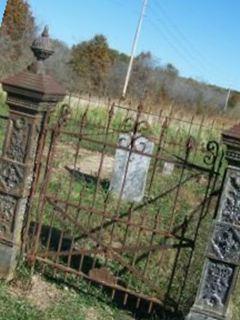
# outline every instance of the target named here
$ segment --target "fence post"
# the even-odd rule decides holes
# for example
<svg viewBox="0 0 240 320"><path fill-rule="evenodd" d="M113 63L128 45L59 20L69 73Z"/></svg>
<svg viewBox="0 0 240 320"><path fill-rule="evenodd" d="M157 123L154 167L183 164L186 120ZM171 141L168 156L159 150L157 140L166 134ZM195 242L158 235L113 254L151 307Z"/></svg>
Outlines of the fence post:
<svg viewBox="0 0 240 320"><path fill-rule="evenodd" d="M186 319L191 320L225 320L230 319L229 304L232 293L236 284L239 270L240 260L240 123L222 134L223 142L226 146L226 159L228 163L221 196L216 219L213 225L213 231L207 247L206 259L200 284L195 303Z"/></svg>
<svg viewBox="0 0 240 320"><path fill-rule="evenodd" d="M0 159L0 277L9 280L13 278L14 273L18 260L21 249L22 241L21 235L31 187L33 181L36 158L38 146L43 133L43 129L47 122L49 113L65 96L65 91L51 76L46 74L44 67L44 61L54 53L51 42L49 38L47 26L41 36L34 41L31 47L35 57L35 61L25 70L16 75L2 81L3 88L7 93L7 103L9 107L9 119L6 132L2 155Z"/></svg>

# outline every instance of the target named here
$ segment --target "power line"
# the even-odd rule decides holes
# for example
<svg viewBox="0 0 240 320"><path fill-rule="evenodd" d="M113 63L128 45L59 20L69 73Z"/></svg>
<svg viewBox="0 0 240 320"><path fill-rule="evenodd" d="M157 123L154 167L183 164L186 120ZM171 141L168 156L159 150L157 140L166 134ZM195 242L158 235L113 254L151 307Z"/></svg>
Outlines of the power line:
<svg viewBox="0 0 240 320"><path fill-rule="evenodd" d="M173 44L168 34L162 29L160 29L158 25L152 20L147 16L146 22L150 22L150 23L154 29L158 31L158 33L161 33L161 35L169 45L174 51L178 52L179 56L188 64L191 65L195 70L196 68L196 66L192 64L192 63L189 59L189 55L187 54L186 56L185 51L185 50L180 48ZM122 6L122 7L126 7L126 4L125 0L124 3L119 0L113 0L116 4ZM200 68L198 64L197 65L198 70L202 73L203 71L204 70ZM130 10L135 14L137 12L134 10ZM148 7L152 12L151 7L151 3L150 6ZM156 40L157 42L160 40ZM158 18L157 19L158 21Z"/></svg>
<svg viewBox="0 0 240 320"><path fill-rule="evenodd" d="M164 29L160 28L155 22L148 18L147 20L151 25L161 36L175 52L179 53L178 54L182 59L184 61L194 69L198 69L201 73L205 73L205 71L198 65L200 64L195 64L195 61L191 61L189 55L186 55L185 50L179 46L177 46L172 42L171 38L168 33L165 32ZM156 41L156 42L160 43L158 39L158 37Z"/></svg>
<svg viewBox="0 0 240 320"><path fill-rule="evenodd" d="M154 10L154 12L159 12L165 21L166 21L165 24L167 24L171 27L167 27L174 29L174 33L181 39L178 40L183 42L185 47L186 44L188 44L190 48L186 47L188 52L190 49L191 51L190 55L195 58L194 59L200 63L204 70L205 69L208 73L210 70L210 72L215 74L215 76L219 77L220 73L220 72L225 74L226 70L221 70L221 66L213 65L214 61L211 61L208 57L203 55L195 46L185 35L177 25L175 24L165 8L164 9L164 5L157 0L152 3L160 10ZM215 70L217 69L218 71Z"/></svg>
<svg viewBox="0 0 240 320"><path fill-rule="evenodd" d="M158 31L168 44L174 51L178 52L179 56L188 64L192 66L193 69L197 69L202 73L206 73L206 69L204 69L204 67L199 65L199 63L196 64L196 62L192 54L190 53L186 54L185 49L179 43L179 46L175 46L177 45L173 44L178 41L173 33L169 36L169 32L167 32L162 28L160 29L158 25L152 20L147 15L147 21L151 24L154 29ZM122 7L126 6L126 2L123 3L118 0L114 0L115 3L122 6ZM176 38L175 39L174 43L170 40L172 39L171 35ZM149 7L149 10L151 10L151 14L154 16L154 13L152 14L151 3ZM159 20L160 19L155 16L155 20ZM133 10L130 11L132 12L134 11ZM136 11L135 10L134 13L136 13ZM156 40L157 42L160 40ZM162 22L161 25L162 27Z"/></svg>
<svg viewBox="0 0 240 320"><path fill-rule="evenodd" d="M146 21L150 23L150 24L162 37L173 50L178 53L182 60L193 68L193 70L199 70L201 74L205 75L206 73L208 79L203 80L209 82L209 78L213 73L219 79L220 72L225 74L226 70L221 70L221 67L217 65L213 66L213 61L212 61L204 56L185 35L173 20L167 12L166 8L164 8L162 3L157 0L156 1L152 0L148 8L151 14L152 20L148 15ZM126 7L127 3L119 0L112 0L117 4ZM156 14L161 13L161 18ZM130 11L136 13L136 11L131 9ZM159 41L157 37L156 41L159 45ZM161 22L157 25L156 21ZM230 84L229 87L233 87ZM232 84L232 81L229 82Z"/></svg>
<svg viewBox="0 0 240 320"><path fill-rule="evenodd" d="M190 59L198 64L202 70L206 72L207 70L204 64L203 65L201 60L200 63L196 58L196 57L188 46L185 45L185 42L181 41L182 40L178 38L176 34L163 19L161 19L155 15L155 10L154 12L150 6L150 8L151 12L157 21L161 22L161 26L165 28L165 32L170 38L174 39L174 43L178 43L178 47L184 52L184 55L186 52L186 56Z"/></svg>

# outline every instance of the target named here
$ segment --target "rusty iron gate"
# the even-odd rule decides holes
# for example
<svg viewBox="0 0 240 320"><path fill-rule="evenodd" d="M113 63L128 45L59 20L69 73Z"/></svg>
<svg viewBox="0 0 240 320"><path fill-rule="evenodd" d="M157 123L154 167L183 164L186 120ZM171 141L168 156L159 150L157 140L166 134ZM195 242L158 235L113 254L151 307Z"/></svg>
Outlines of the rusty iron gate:
<svg viewBox="0 0 240 320"><path fill-rule="evenodd" d="M157 114L144 112L141 105L135 110L110 103L98 106L80 99L78 104L70 103L71 107L64 105L51 117L40 142L35 168L35 181L32 188L28 219L25 226L24 239L27 260L32 267L55 276L60 274L66 281L73 278L81 284L85 278L87 284L96 284L109 293L112 299L119 299L124 306L130 305L135 309L145 309L150 313L158 306L164 305L171 309L176 310L192 303L201 271L202 259L211 221L214 214L221 185L223 154L218 142L221 130L204 118L177 119L171 111L167 113L162 110ZM114 169L122 177L120 189L114 191L112 184ZM145 177L141 181L137 179L141 165L147 158L150 165L145 171ZM140 182L144 193L139 199L131 198L131 193L137 192ZM117 153L125 157L125 166L117 164ZM143 143L137 143L142 138L153 146L151 153ZM134 158L139 159L135 167L132 163ZM128 138L127 143L121 144L123 137Z"/></svg>

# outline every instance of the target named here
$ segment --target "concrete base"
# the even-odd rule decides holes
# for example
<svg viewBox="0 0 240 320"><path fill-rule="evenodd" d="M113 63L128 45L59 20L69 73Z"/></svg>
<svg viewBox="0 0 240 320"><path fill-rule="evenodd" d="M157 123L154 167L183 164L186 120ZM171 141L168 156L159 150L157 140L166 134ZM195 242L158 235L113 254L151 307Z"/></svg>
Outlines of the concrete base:
<svg viewBox="0 0 240 320"><path fill-rule="evenodd" d="M191 313L187 316L186 320L221 320L219 319L224 320L224 319L227 320L226 318L219 318L218 316L218 318L202 314L194 312L189 312Z"/></svg>
<svg viewBox="0 0 240 320"><path fill-rule="evenodd" d="M190 311L189 315L186 318L186 320L231 320L232 318L232 313L230 312L230 308L226 315L214 315L210 313L208 315L208 312L203 310L197 310L194 308Z"/></svg>

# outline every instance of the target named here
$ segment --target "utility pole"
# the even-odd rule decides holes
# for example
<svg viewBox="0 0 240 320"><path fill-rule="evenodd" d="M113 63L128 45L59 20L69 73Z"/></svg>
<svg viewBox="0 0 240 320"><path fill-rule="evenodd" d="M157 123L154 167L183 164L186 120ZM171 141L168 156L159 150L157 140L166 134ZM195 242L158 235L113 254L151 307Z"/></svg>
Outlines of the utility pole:
<svg viewBox="0 0 240 320"><path fill-rule="evenodd" d="M226 112L228 108L229 101L231 94L231 90L229 87L229 90L228 90L225 103L224 110Z"/></svg>
<svg viewBox="0 0 240 320"><path fill-rule="evenodd" d="M126 76L125 82L122 95L122 98L125 98L127 91L128 86L132 70L134 58L136 51L138 42L140 35L141 30L143 22L147 7L148 3L148 0L143 0L143 5L140 18L138 24L136 32L134 38L132 47L131 56L129 64L128 69Z"/></svg>

